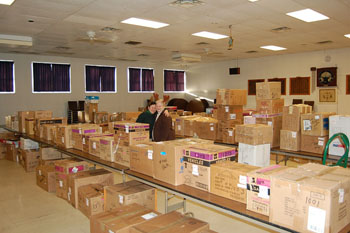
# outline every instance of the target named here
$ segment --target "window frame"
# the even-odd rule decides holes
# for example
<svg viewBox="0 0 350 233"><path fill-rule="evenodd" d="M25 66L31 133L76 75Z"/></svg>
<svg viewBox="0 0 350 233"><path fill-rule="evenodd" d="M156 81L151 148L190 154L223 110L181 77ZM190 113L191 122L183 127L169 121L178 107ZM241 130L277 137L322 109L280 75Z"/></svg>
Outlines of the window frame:
<svg viewBox="0 0 350 233"><path fill-rule="evenodd" d="M106 94L110 94L117 93L117 68L116 66L102 65L89 64L85 64L84 67L84 87L85 93L95 93ZM116 91L101 91L101 79L100 82L100 91L87 91L86 88L86 66L104 67L107 67L114 68L115 90Z"/></svg>
<svg viewBox="0 0 350 233"><path fill-rule="evenodd" d="M142 82L143 84L142 79L142 71L143 69L148 70L152 70L153 72L153 81L155 85L154 79L155 81L155 70L154 68L138 67L127 67L127 81L128 89L128 93L155 93L155 90L151 91L145 91L141 90L143 89ZM129 78L130 80L129 70L130 68L135 69L140 69L140 83L141 91L130 91L130 85Z"/></svg>
<svg viewBox="0 0 350 233"><path fill-rule="evenodd" d="M13 73L13 78L12 76L13 82L13 91L9 92L11 91L0 91L0 94L15 94L16 92L15 76L15 61L13 60L2 60L1 58L0 62L13 62L13 67L12 65Z"/></svg>
<svg viewBox="0 0 350 233"><path fill-rule="evenodd" d="M72 86L71 84L72 80L71 69L72 65L69 63L50 62L45 62L33 61L31 63L31 75L32 89L32 93L35 94L63 94L72 93ZM33 68L34 63L49 64L54 65L52 64L65 65L69 65L69 91L50 91L40 92L34 91L34 66Z"/></svg>
<svg viewBox="0 0 350 233"><path fill-rule="evenodd" d="M187 75L185 70L173 69L163 69L163 93L187 93ZM184 90L182 91L165 91L165 75L164 75L166 70L169 71L179 71L184 72Z"/></svg>

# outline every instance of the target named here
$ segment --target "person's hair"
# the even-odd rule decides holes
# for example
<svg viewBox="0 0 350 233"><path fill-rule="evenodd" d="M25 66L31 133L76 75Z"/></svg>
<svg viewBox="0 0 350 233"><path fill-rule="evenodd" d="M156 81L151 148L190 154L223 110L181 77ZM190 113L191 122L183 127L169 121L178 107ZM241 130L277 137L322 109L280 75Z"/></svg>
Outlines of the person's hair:
<svg viewBox="0 0 350 233"><path fill-rule="evenodd" d="M147 108L151 106L152 105L156 105L156 102L152 101L148 103Z"/></svg>

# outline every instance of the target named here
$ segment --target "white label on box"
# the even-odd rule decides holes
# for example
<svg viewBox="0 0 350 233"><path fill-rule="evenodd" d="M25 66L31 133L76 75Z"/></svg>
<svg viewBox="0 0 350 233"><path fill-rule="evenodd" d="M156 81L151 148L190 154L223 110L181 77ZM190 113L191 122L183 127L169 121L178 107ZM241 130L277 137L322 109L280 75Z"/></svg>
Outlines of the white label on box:
<svg viewBox="0 0 350 233"><path fill-rule="evenodd" d="M228 131L229 137L232 137L233 135L233 131Z"/></svg>
<svg viewBox="0 0 350 233"><path fill-rule="evenodd" d="M293 106L289 106L289 114L293 114Z"/></svg>
<svg viewBox="0 0 350 233"><path fill-rule="evenodd" d="M38 173L41 177L41 170L38 170Z"/></svg>
<svg viewBox="0 0 350 233"><path fill-rule="evenodd" d="M318 144L319 146L323 146L324 145L324 141L320 140L319 139Z"/></svg>
<svg viewBox="0 0 350 233"><path fill-rule="evenodd" d="M90 199L86 198L86 206L89 206L89 200Z"/></svg>
<svg viewBox="0 0 350 233"><path fill-rule="evenodd" d="M194 164L192 164L192 174L196 176L199 176L198 165Z"/></svg>
<svg viewBox="0 0 350 233"><path fill-rule="evenodd" d="M153 150L148 150L148 158L149 160L153 160Z"/></svg>
<svg viewBox="0 0 350 233"><path fill-rule="evenodd" d="M240 175L239 178L239 183L245 185L247 184L247 176Z"/></svg>
<svg viewBox="0 0 350 233"><path fill-rule="evenodd" d="M180 132L181 128L181 125L178 125L178 129Z"/></svg>
<svg viewBox="0 0 350 233"><path fill-rule="evenodd" d="M303 120L303 124L304 128L305 131L309 131L312 130L311 121L309 120Z"/></svg>
<svg viewBox="0 0 350 233"><path fill-rule="evenodd" d="M273 125L272 121L268 121L267 124L268 122L268 126L273 126Z"/></svg>
<svg viewBox="0 0 350 233"><path fill-rule="evenodd" d="M62 143L64 143L64 137L62 137Z"/></svg>
<svg viewBox="0 0 350 233"><path fill-rule="evenodd" d="M93 142L93 146L92 144L93 149L96 149L96 142Z"/></svg>
<svg viewBox="0 0 350 233"><path fill-rule="evenodd" d="M230 114L230 119L236 119L236 114Z"/></svg>
<svg viewBox="0 0 350 233"><path fill-rule="evenodd" d="M324 233L325 224L326 216L326 211L322 209L311 206L309 206L308 214L307 229L307 230L318 233Z"/></svg>
<svg viewBox="0 0 350 233"><path fill-rule="evenodd" d="M210 130L213 131L214 131L214 127L210 127Z"/></svg>
<svg viewBox="0 0 350 233"><path fill-rule="evenodd" d="M59 182L59 186L62 187L63 187L63 181L60 180Z"/></svg>
<svg viewBox="0 0 350 233"><path fill-rule="evenodd" d="M83 144L85 144L85 138L83 138L82 141Z"/></svg>
<svg viewBox="0 0 350 233"><path fill-rule="evenodd" d="M79 130L79 134L82 134L82 130L80 128Z"/></svg>
<svg viewBox="0 0 350 233"><path fill-rule="evenodd" d="M70 201L70 197L71 193L68 193L68 197L67 195L69 201Z"/></svg>
<svg viewBox="0 0 350 233"><path fill-rule="evenodd" d="M321 119L320 118L320 116L319 115L315 115L315 120Z"/></svg>
<svg viewBox="0 0 350 233"><path fill-rule="evenodd" d="M259 186L259 190L258 197L265 199L269 199L268 188L269 187L263 186Z"/></svg>
<svg viewBox="0 0 350 233"><path fill-rule="evenodd" d="M229 112L229 106L225 106L225 112Z"/></svg>
<svg viewBox="0 0 350 233"><path fill-rule="evenodd" d="M292 132L292 138L296 138L297 134L296 132Z"/></svg>
<svg viewBox="0 0 350 233"><path fill-rule="evenodd" d="M125 129L126 133L129 133L129 126L127 124Z"/></svg>
<svg viewBox="0 0 350 233"><path fill-rule="evenodd" d="M142 216L140 216L146 220L152 219L153 218L157 216L159 216L155 213L151 212L151 213L146 214Z"/></svg>
<svg viewBox="0 0 350 233"><path fill-rule="evenodd" d="M72 170L73 173L77 173L78 172L78 168L77 167L73 167Z"/></svg>
<svg viewBox="0 0 350 233"><path fill-rule="evenodd" d="M340 189L338 190L339 196L339 203L343 203L344 201L344 189Z"/></svg>
<svg viewBox="0 0 350 233"><path fill-rule="evenodd" d="M237 184L238 187L241 188L246 189L246 185L241 184Z"/></svg>
<svg viewBox="0 0 350 233"><path fill-rule="evenodd" d="M71 187L69 187L68 192L69 193L71 193Z"/></svg>
<svg viewBox="0 0 350 233"><path fill-rule="evenodd" d="M114 233L114 231L110 230L109 229L108 233Z"/></svg>
<svg viewBox="0 0 350 233"><path fill-rule="evenodd" d="M124 197L121 195L119 195L119 203L122 204L124 203Z"/></svg>

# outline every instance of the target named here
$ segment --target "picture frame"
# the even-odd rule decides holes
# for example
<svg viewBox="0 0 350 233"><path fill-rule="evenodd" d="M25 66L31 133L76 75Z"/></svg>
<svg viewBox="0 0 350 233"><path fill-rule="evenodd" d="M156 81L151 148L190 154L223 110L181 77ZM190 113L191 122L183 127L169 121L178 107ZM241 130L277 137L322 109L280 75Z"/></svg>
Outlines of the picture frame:
<svg viewBox="0 0 350 233"><path fill-rule="evenodd" d="M317 87L336 87L337 85L337 67L324 67L326 68L321 68L317 69Z"/></svg>
<svg viewBox="0 0 350 233"><path fill-rule="evenodd" d="M319 89L319 102L322 103L336 103L337 99L337 94L336 89Z"/></svg>

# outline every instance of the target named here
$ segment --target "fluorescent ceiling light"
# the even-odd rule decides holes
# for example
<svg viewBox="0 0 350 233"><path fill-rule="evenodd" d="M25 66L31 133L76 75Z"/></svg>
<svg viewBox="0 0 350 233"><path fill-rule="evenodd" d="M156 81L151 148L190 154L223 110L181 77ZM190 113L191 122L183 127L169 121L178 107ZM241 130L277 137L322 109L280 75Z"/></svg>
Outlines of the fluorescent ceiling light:
<svg viewBox="0 0 350 233"><path fill-rule="evenodd" d="M286 13L290 16L306 22L312 22L329 19L330 18L326 16L311 9L304 9L302 10Z"/></svg>
<svg viewBox="0 0 350 233"><path fill-rule="evenodd" d="M191 34L194 36L195 36L207 38L211 39L215 39L215 40L219 39L228 38L228 36L220 34L204 31L200 32Z"/></svg>
<svg viewBox="0 0 350 233"><path fill-rule="evenodd" d="M16 0L0 0L0 4L5 5L10 5Z"/></svg>
<svg viewBox="0 0 350 233"><path fill-rule="evenodd" d="M269 46L261 46L260 48L269 50L276 51L286 50L287 49L282 47L271 45L267 45Z"/></svg>
<svg viewBox="0 0 350 233"><path fill-rule="evenodd" d="M256 2L260 0L247 0L251 2Z"/></svg>
<svg viewBox="0 0 350 233"><path fill-rule="evenodd" d="M8 35L4 34L0 34L0 43L3 44L19 45L28 46L32 46L32 37L26 36Z"/></svg>
<svg viewBox="0 0 350 233"><path fill-rule="evenodd" d="M132 17L125 20L121 21L122 23L134 25L146 27L152 28L156 29L168 26L169 24L159 22L148 20L137 18Z"/></svg>
<svg viewBox="0 0 350 233"><path fill-rule="evenodd" d="M347 34L343 36L346 36L344 37L350 38L350 34Z"/></svg>

